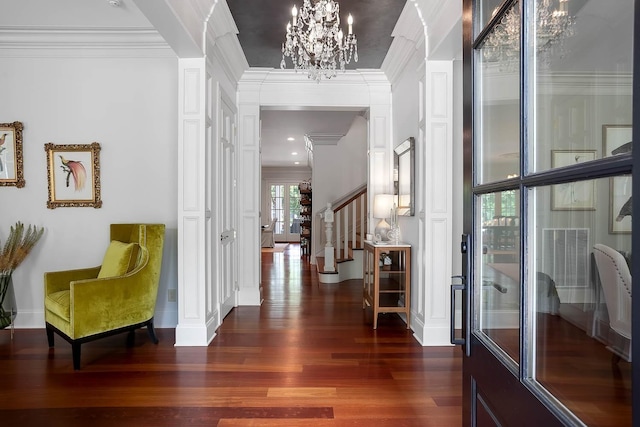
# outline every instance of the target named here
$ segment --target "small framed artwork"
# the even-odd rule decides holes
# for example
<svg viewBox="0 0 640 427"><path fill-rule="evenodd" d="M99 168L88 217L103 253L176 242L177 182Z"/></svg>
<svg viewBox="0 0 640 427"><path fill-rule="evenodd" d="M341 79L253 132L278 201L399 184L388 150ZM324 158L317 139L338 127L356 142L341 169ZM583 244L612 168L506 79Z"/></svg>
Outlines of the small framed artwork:
<svg viewBox="0 0 640 427"><path fill-rule="evenodd" d="M631 234L632 226L631 222L632 186L632 179L629 174L624 176L618 176L610 178L610 195L609 218L609 234Z"/></svg>
<svg viewBox="0 0 640 427"><path fill-rule="evenodd" d="M631 227L632 181L631 176L619 176L610 178L609 205L609 234L631 234ZM632 125L602 125L603 153L603 157L607 157L631 153L632 151Z"/></svg>
<svg viewBox="0 0 640 427"><path fill-rule="evenodd" d="M22 134L23 126L21 122L15 122L11 123L0 123L0 186L15 186L19 188L24 187L25 183L23 171L23 147Z"/></svg>
<svg viewBox="0 0 640 427"><path fill-rule="evenodd" d="M595 183L591 180L587 180L554 185L551 192L551 210L595 210ZM552 150L552 168L568 166L594 160L596 159L596 150Z"/></svg>
<svg viewBox="0 0 640 427"><path fill-rule="evenodd" d="M632 125L603 125L603 133L602 137L603 141L603 157L607 157L621 154L630 153L632 148Z"/></svg>
<svg viewBox="0 0 640 427"><path fill-rule="evenodd" d="M100 181L100 166L99 162L100 144L96 142L89 144L57 145L50 143L44 145L47 156L48 188L48 197L47 208L52 209L59 207L91 207L98 208L102 207Z"/></svg>

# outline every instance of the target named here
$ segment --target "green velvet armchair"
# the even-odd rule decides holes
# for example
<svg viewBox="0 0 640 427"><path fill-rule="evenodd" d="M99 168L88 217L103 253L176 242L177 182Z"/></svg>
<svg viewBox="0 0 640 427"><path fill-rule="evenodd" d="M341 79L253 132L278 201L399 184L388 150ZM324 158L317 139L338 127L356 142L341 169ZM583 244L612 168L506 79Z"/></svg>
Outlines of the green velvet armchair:
<svg viewBox="0 0 640 427"><path fill-rule="evenodd" d="M162 259L165 226L161 224L112 224L110 228L111 242L106 252L102 265L97 267L77 270L47 272L44 276L44 299L46 329L49 347L54 347L54 331L71 344L74 370L80 369L81 343L124 332L129 332L128 342L133 339L135 329L146 326L150 337L154 344L158 342L153 325L153 320L158 290Z"/></svg>

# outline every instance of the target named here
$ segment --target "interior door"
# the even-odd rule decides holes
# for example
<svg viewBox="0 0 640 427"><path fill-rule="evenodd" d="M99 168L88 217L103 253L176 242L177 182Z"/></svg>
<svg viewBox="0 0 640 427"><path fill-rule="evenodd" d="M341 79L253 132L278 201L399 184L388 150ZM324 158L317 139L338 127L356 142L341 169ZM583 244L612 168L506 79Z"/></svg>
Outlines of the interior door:
<svg viewBox="0 0 640 427"><path fill-rule="evenodd" d="M232 103L224 96L221 99L219 135L219 144L221 164L220 169L220 190L219 217L221 234L220 235L220 297L221 305L220 309L221 319L225 317L236 304L236 284L237 278L236 269L237 251L235 218L237 205L236 194L235 157L236 135L236 113Z"/></svg>
<svg viewBox="0 0 640 427"><path fill-rule="evenodd" d="M638 320L637 303L631 302L631 273L640 274L640 263L630 263L632 247L638 240L631 212L634 168L633 143L640 135L634 126L640 112L631 108L640 95L632 90L634 74L638 68L638 46L633 44L635 5L633 0L606 2L592 0L464 0L464 45L464 162L465 178L464 233L461 249L465 253L462 282L452 287L452 304L462 296L462 331L452 336L452 342L463 345L463 418L465 426L628 426L640 424L638 399L632 400L634 381L631 347L638 344L638 329L630 330L632 319ZM601 260L602 247L609 247L617 278L610 279L611 268Z"/></svg>
<svg viewBox="0 0 640 427"><path fill-rule="evenodd" d="M300 226L301 222L300 211L300 194L297 181L296 183L274 183L270 184L270 218L278 218L274 230L274 240L280 242L297 242L300 238Z"/></svg>

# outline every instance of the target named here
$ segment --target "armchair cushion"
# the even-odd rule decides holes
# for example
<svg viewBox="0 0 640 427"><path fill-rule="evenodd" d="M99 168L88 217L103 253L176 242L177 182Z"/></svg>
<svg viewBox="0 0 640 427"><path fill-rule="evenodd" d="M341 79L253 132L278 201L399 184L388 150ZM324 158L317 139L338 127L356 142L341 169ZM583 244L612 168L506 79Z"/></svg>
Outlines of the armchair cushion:
<svg viewBox="0 0 640 427"><path fill-rule="evenodd" d="M124 243L113 239L106 251L100 271L97 277L102 278L120 276L132 270L136 263L139 247L137 243Z"/></svg>
<svg viewBox="0 0 640 427"><path fill-rule="evenodd" d="M59 316L66 321L70 321L70 293L69 289L64 291L58 291L46 296L46 303L48 310Z"/></svg>

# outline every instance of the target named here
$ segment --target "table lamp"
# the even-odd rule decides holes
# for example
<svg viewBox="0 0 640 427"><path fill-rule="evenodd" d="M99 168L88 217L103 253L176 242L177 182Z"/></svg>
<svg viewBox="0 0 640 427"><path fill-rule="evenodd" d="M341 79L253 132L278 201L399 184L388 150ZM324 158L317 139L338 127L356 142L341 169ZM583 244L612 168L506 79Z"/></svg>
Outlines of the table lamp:
<svg viewBox="0 0 640 427"><path fill-rule="evenodd" d="M395 196L391 194L379 194L374 197L373 217L381 220L376 226L374 232L376 236L379 235L382 241L388 240L387 234L391 227L389 223L387 223L386 219L391 217L391 211L393 208L394 200Z"/></svg>

